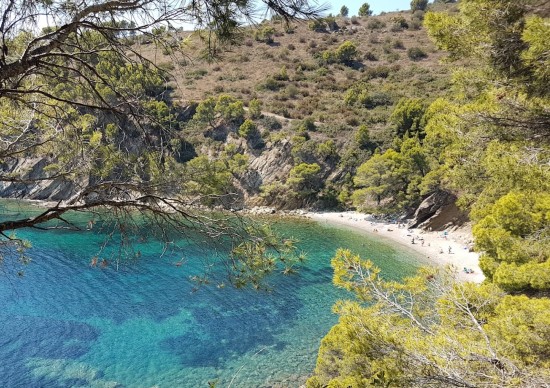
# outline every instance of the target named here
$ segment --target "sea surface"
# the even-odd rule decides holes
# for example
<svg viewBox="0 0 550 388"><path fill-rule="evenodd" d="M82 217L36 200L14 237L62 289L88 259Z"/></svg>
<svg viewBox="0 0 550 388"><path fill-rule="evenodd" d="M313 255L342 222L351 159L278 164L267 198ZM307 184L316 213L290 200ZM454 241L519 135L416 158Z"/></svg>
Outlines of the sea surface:
<svg viewBox="0 0 550 388"><path fill-rule="evenodd" d="M17 276L18 267L4 254L0 268L0 385L4 387L207 387L213 382L218 387L300 387L314 368L320 340L338 319L330 310L336 299L350 297L331 284L330 260L338 247L346 247L375 262L388 278L400 278L414 272L418 264L416 253L391 246L370 236L309 221L268 219L279 233L299 240L298 246L307 254L307 261L296 275L275 274L268 279L270 290L236 289L229 285L218 287L225 275L220 266L211 266L210 276L218 281L197 288L190 277L204 272L206 263L213 263L224 254L223 249L210 250L207 245L182 242L184 254L168 251L163 253L161 244L153 240L136 242L137 258L111 262L106 267L90 266L91 260L105 243L106 237L99 227L82 231L60 230L21 230L16 236L33 242L27 253L32 262L24 268L24 277ZM0 218L19 218L29 211L29 205L3 200L0 204ZM107 246L102 255L117 248ZM86 215L80 221L85 229Z"/></svg>

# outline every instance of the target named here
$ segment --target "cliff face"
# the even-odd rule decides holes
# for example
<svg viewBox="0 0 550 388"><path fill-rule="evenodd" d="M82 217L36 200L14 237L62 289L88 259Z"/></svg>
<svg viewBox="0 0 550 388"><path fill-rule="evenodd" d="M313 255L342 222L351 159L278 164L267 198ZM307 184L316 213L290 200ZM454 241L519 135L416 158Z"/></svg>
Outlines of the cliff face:
<svg viewBox="0 0 550 388"><path fill-rule="evenodd" d="M78 193L78 186L86 186L88 181L77 182L66 180L61 177L53 179L48 179L48 174L44 169L48 164L48 158L43 158L35 157L33 158L18 159L9 163L2 164L0 168L4 176L18 177L17 182L0 181L0 197L9 198L21 198L37 200L49 200L53 201L68 200Z"/></svg>
<svg viewBox="0 0 550 388"><path fill-rule="evenodd" d="M275 182L283 182L288 175L293 163L291 155L291 143L287 140L282 140L277 142L267 144L264 151L260 154L251 156L249 167L241 180L241 182L246 191L252 196L259 194L261 186Z"/></svg>
<svg viewBox="0 0 550 388"><path fill-rule="evenodd" d="M281 196L268 204L262 196L261 186L277 183L284 184L293 166L292 149L292 143L286 139L268 143L260 150L255 150L249 147L244 139L232 139L228 141L235 144L240 152L245 153L249 158L248 168L234 180L235 193L231 200L221 205L230 208L250 208L256 206L268 205L283 209L293 209L305 206L300 201L290 201ZM87 186L90 180L88 179L77 182L67 180L61 177L54 179L48 179L48 173L44 168L51 162L46 158L36 158L19 159L11 163L5 163L0 166L3 175L21 178L16 182L0 182L0 197L52 201L70 200L83 188ZM429 196L414 210L410 212L410 227L434 230L443 230L451 226L461 225L468 221L467 213L458 208L455 203L457 198L452 194L441 190ZM325 174L325 178L330 181L337 181L341 170L328 168Z"/></svg>
<svg viewBox="0 0 550 388"><path fill-rule="evenodd" d="M0 164L0 170L4 176L18 177L17 182L0 181L0 197L7 198L18 198L53 201L69 200L79 193L77 192L87 186L90 180L89 178L79 182L70 181L61 177L53 179L48 179L49 175L45 168L51 161L47 157L20 158L10 163ZM260 151L247 148L246 142L242 139L233 140L240 150L248 155L250 163L247 169L235 179L234 186L237 191L235 195L241 207L261 205L260 186L276 182L284 182L292 167L291 144L288 140L281 140L273 143L269 143Z"/></svg>

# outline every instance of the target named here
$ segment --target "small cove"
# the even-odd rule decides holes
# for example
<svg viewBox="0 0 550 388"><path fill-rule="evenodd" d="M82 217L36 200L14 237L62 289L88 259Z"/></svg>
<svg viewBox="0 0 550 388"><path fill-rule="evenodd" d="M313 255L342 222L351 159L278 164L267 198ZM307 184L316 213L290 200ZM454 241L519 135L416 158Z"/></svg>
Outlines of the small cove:
<svg viewBox="0 0 550 388"><path fill-rule="evenodd" d="M271 291L237 290L230 286L219 288L212 284L193 291L195 284L188 279L191 275L204 272L204 262L212 262L212 252L193 244L185 245L185 263L181 266L173 265L181 258L169 252L160 258L160 245L152 241L139 243L140 258L105 268L89 267L90 258L105 239L99 231L21 231L17 234L34 242L28 253L32 259L23 278L2 277L0 295L4 305L0 315L0 380L7 386L175 387L207 387L209 381L218 381L218 387L264 387L273 386L298 387L313 369L320 340L338 319L330 310L336 299L346 297L346 293L332 286L330 260L337 248L344 247L371 259L382 268L386 277L400 278L414 272L419 259L410 252L370 236L305 220L269 218L275 229L287 237L295 237L308 259L297 275L286 276L279 273L270 279ZM212 276L224 276L214 268ZM8 206L4 211L17 212Z"/></svg>

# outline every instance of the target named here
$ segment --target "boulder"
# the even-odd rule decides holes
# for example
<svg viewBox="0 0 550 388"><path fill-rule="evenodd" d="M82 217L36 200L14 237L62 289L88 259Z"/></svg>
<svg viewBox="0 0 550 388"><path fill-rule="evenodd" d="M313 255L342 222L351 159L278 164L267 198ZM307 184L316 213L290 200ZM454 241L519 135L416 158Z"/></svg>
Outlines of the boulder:
<svg viewBox="0 0 550 388"><path fill-rule="evenodd" d="M417 209L408 225L411 228L418 228L436 230L444 230L451 226L459 226L468 221L467 214L456 206L456 195L445 191L438 191L425 199Z"/></svg>

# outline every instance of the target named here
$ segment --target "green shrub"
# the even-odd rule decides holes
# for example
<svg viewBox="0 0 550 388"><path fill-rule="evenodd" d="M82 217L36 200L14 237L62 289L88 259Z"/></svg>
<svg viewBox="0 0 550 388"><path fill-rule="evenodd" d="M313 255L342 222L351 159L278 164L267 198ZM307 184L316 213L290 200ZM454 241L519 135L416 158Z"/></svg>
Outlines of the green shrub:
<svg viewBox="0 0 550 388"><path fill-rule="evenodd" d="M407 54L410 59L414 61L418 61L428 57L428 54L420 48L418 47L412 47L407 50Z"/></svg>
<svg viewBox="0 0 550 388"><path fill-rule="evenodd" d="M302 132L309 132L307 131L313 132L317 130L317 128L312 118L307 118L303 120L302 120L297 129L297 131Z"/></svg>
<svg viewBox="0 0 550 388"><path fill-rule="evenodd" d="M347 65L351 65L356 59L358 55L357 48L355 44L349 41L345 41L334 51L327 51L323 52L322 57L322 61L328 64L335 63L339 63Z"/></svg>
<svg viewBox="0 0 550 388"><path fill-rule="evenodd" d="M265 81L259 85L258 84L258 89L261 89L273 91L278 91L282 86L283 85L274 78L275 77L270 76L268 77L267 77Z"/></svg>
<svg viewBox="0 0 550 388"><path fill-rule="evenodd" d="M267 129L272 130L279 130L283 127L279 120L271 116L265 116L259 121L261 125Z"/></svg>
<svg viewBox="0 0 550 388"><path fill-rule="evenodd" d="M173 71L175 68L175 66L173 62L163 62L158 64L159 69L169 72Z"/></svg>
<svg viewBox="0 0 550 388"><path fill-rule="evenodd" d="M297 87L295 85L291 84L287 86L284 93L287 98L293 99L297 97L299 93L299 91Z"/></svg>
<svg viewBox="0 0 550 388"><path fill-rule="evenodd" d="M349 8L347 6L343 5L340 10L340 16L345 17L347 17L349 13Z"/></svg>
<svg viewBox="0 0 550 388"><path fill-rule="evenodd" d="M372 19L368 21L367 26L370 30L375 30L384 28L386 25L384 22L378 19Z"/></svg>
<svg viewBox="0 0 550 388"><path fill-rule="evenodd" d="M404 98L400 100L390 116L390 121L393 125L399 137L403 137L407 133L411 136L419 135L422 138L425 124L423 117L427 107L424 101L418 98L408 99Z"/></svg>
<svg viewBox="0 0 550 388"><path fill-rule="evenodd" d="M395 16L390 19L392 23L399 26L402 29L406 29L410 26L408 26L408 22L406 20L403 16Z"/></svg>
<svg viewBox="0 0 550 388"><path fill-rule="evenodd" d="M349 64L356 60L358 53L357 48L355 44L349 41L345 41L340 45L336 51L336 56L338 63Z"/></svg>
<svg viewBox="0 0 550 388"><path fill-rule="evenodd" d="M286 81L289 79L287 70L286 66L283 65L279 73L274 76L274 79L280 81Z"/></svg>
<svg viewBox="0 0 550 388"><path fill-rule="evenodd" d="M324 21L326 25L330 31L335 31L339 29L339 27L337 23L335 18L331 16L324 18Z"/></svg>
<svg viewBox="0 0 550 388"><path fill-rule="evenodd" d="M414 20L423 21L423 20L425 16L425 11L421 10L417 10L413 12L412 19Z"/></svg>
<svg viewBox="0 0 550 388"><path fill-rule="evenodd" d="M316 153L318 157L325 160L331 158L337 157L338 153L338 150L335 143L332 139L330 139L326 141L317 145Z"/></svg>
<svg viewBox="0 0 550 388"><path fill-rule="evenodd" d="M396 23L392 23L390 27L390 31L393 32L399 32L403 31L403 27L400 24Z"/></svg>
<svg viewBox="0 0 550 388"><path fill-rule="evenodd" d="M231 96L222 94L218 98L214 111L219 114L221 118L227 122L231 122L238 123L242 122L244 118L244 111L243 102L238 100Z"/></svg>
<svg viewBox="0 0 550 388"><path fill-rule="evenodd" d="M363 73L364 75L363 79L369 80L377 78L381 78L385 79L389 76L393 69L391 67L384 65L379 65L381 66L370 67L365 69Z"/></svg>
<svg viewBox="0 0 550 388"><path fill-rule="evenodd" d="M197 70L192 70L185 73L185 77L188 79L196 79L196 80L200 79L209 73L208 72L206 69L195 69Z"/></svg>
<svg viewBox="0 0 550 388"><path fill-rule="evenodd" d="M308 23L308 28L313 31L318 32L320 32L325 31L327 26L326 25L323 20L318 19L314 19Z"/></svg>
<svg viewBox="0 0 550 388"><path fill-rule="evenodd" d="M403 42L401 40L397 39L392 43L393 48L398 49L403 49L405 48Z"/></svg>
<svg viewBox="0 0 550 388"><path fill-rule="evenodd" d="M361 125L357 130L355 134L355 141L360 148L365 149L367 148L371 140L370 133L368 129L365 125Z"/></svg>
<svg viewBox="0 0 550 388"><path fill-rule="evenodd" d="M400 57L399 53L395 52L392 52L386 56L387 61L390 63L392 63L397 61L401 58Z"/></svg>
<svg viewBox="0 0 550 388"><path fill-rule="evenodd" d="M275 36L276 32L276 31L273 27L269 26L266 26L258 30L255 31L254 36L255 40L267 43L273 43L273 37Z"/></svg>
<svg viewBox="0 0 550 388"><path fill-rule="evenodd" d="M250 139L259 133L255 124L252 120L248 119L246 119L241 125L238 130L238 134L239 136L247 139Z"/></svg>
<svg viewBox="0 0 550 388"><path fill-rule="evenodd" d="M422 26L422 22L418 20L414 19L410 22L409 27L409 29L412 30L420 30Z"/></svg>
<svg viewBox="0 0 550 388"><path fill-rule="evenodd" d="M378 106L389 106L393 104L393 98L388 93L382 92L378 92L370 94L361 95L359 99L359 103L363 106L368 109L373 109Z"/></svg>
<svg viewBox="0 0 550 388"><path fill-rule="evenodd" d="M287 183L295 191L302 195L310 195L320 188L321 184L320 177L321 167L316 163L309 164L305 163L302 163L291 169Z"/></svg>
<svg viewBox="0 0 550 388"><path fill-rule="evenodd" d="M364 54L364 59L370 61L378 61L378 57L376 56L374 52L370 51L369 51Z"/></svg>
<svg viewBox="0 0 550 388"><path fill-rule="evenodd" d="M410 4L411 8L411 9L413 12L418 10L425 11L428 5L428 0L412 0Z"/></svg>
<svg viewBox="0 0 550 388"><path fill-rule="evenodd" d="M255 119L260 118L262 114L261 110L262 104L261 100L255 99L254 99L249 102L248 109L248 113L250 118Z"/></svg>

